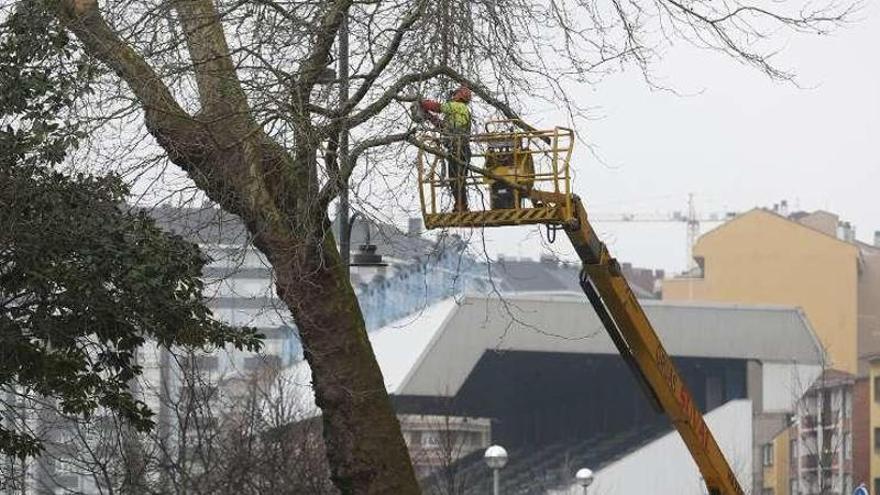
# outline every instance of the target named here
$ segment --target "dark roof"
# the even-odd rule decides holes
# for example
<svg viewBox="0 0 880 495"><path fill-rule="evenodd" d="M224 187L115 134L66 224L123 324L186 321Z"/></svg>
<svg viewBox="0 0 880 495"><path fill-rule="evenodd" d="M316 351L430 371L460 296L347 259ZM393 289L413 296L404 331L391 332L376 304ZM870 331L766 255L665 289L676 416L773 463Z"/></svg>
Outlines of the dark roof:
<svg viewBox="0 0 880 495"><path fill-rule="evenodd" d="M248 243L250 236L239 217L221 209L209 206L199 208L189 207L172 207L164 205L141 209L156 220L161 229L180 235L189 241L204 244L237 244L244 245Z"/></svg>
<svg viewBox="0 0 880 495"><path fill-rule="evenodd" d="M441 252L451 246L446 240L454 241L453 236L442 239L438 244L421 236L421 231L413 232L405 232L393 225L376 221L371 219L365 220L359 216L352 227L351 240L351 251L355 252L360 244L364 244L366 240L366 229L369 225L370 243L377 245L377 253L382 255L404 260L419 258ZM337 232L337 222L334 220L333 229Z"/></svg>
<svg viewBox="0 0 880 495"><path fill-rule="evenodd" d="M172 207L163 205L144 209L164 230L180 235L188 240L202 244L219 244L244 245L249 243L250 235L239 217L216 207L207 206L198 208L192 207ZM445 248L450 242L436 243L420 236L420 233L410 234L404 232L392 225L379 223L369 220L371 243L377 245L379 254L405 260L428 255ZM359 245L365 242L367 222L358 217L352 229L351 248L355 252ZM337 232L335 221L332 228ZM450 241L455 241L454 236L450 236Z"/></svg>
<svg viewBox="0 0 880 495"><path fill-rule="evenodd" d="M579 283L580 264L559 263L553 259L545 258L539 261L528 260L502 259L492 263L489 269L497 287L502 292L571 292L582 293ZM625 276L638 299L658 299L657 294L649 288L640 286L625 272Z"/></svg>
<svg viewBox="0 0 880 495"><path fill-rule="evenodd" d="M546 292L569 291L580 291L579 282L579 268L573 265L556 263L552 261L512 260L501 258L491 265L491 273L503 285L502 289L509 292Z"/></svg>
<svg viewBox="0 0 880 495"><path fill-rule="evenodd" d="M217 207L181 207L157 206L145 210L164 230L178 234L193 242L210 245L230 245L230 249L249 244L250 235L240 218ZM449 252L462 254L463 240L456 235L440 235L437 241L423 237L420 227L406 233L395 226L358 216L351 230L351 249L354 253L367 239L367 228L369 228L369 240L386 259L418 264ZM581 292L579 285L579 264L562 263L552 258L543 258L539 261L500 258L497 262L475 268L491 279L491 283L501 292ZM624 263L624 273L637 297L641 299L658 299L650 283L638 284L644 277L639 275L639 271L650 273L650 270L633 269ZM205 275L218 277L235 276L238 272L209 266ZM253 269L249 276L269 277L269 268ZM353 271L353 282L359 282L359 275ZM410 222L411 228L419 226L418 222ZM337 224L334 220L334 232Z"/></svg>
<svg viewBox="0 0 880 495"><path fill-rule="evenodd" d="M834 369L826 369L812 384L810 388L811 391L824 389L824 388L837 386L843 384L852 383L856 378L854 374L845 371Z"/></svg>

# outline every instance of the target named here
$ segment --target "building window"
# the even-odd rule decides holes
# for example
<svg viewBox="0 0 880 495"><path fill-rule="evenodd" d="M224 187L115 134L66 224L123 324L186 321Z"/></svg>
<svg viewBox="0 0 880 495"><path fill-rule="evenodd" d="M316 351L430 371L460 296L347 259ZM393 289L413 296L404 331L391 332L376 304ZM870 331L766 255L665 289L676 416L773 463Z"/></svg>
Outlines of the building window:
<svg viewBox="0 0 880 495"><path fill-rule="evenodd" d="M825 389L822 394L822 401L821 412L822 416L821 425L830 425L834 423L832 412L832 397L831 390Z"/></svg>
<svg viewBox="0 0 880 495"><path fill-rule="evenodd" d="M190 370L202 372L207 372L216 371L219 363L217 355L196 355L186 357L183 362L183 366Z"/></svg>
<svg viewBox="0 0 880 495"><path fill-rule="evenodd" d="M873 493L877 494L880 493L880 478L875 478L874 481L874 489Z"/></svg>
<svg viewBox="0 0 880 495"><path fill-rule="evenodd" d="M791 466L798 466L798 448L797 450L798 445L796 439L791 439L790 442L790 457L789 461Z"/></svg>
<svg viewBox="0 0 880 495"><path fill-rule="evenodd" d="M880 428L874 428L874 446L875 452L876 452L880 453Z"/></svg>
<svg viewBox="0 0 880 495"><path fill-rule="evenodd" d="M423 432L422 439L422 447L436 447L440 446L440 441L439 436L437 432L429 431L425 431L427 432Z"/></svg>
<svg viewBox="0 0 880 495"><path fill-rule="evenodd" d="M876 376L878 377L874 377L874 402L876 403L880 403L880 376Z"/></svg>
<svg viewBox="0 0 880 495"><path fill-rule="evenodd" d="M422 432L420 431L414 431L410 433L411 446L412 445L418 446L421 445L422 439Z"/></svg>
<svg viewBox="0 0 880 495"><path fill-rule="evenodd" d="M762 446L762 462L765 467L773 465L773 443L767 443Z"/></svg>
<svg viewBox="0 0 880 495"><path fill-rule="evenodd" d="M825 429L822 433L822 451L826 453L826 454L832 451L835 444L834 439L834 431L830 429Z"/></svg>
<svg viewBox="0 0 880 495"><path fill-rule="evenodd" d="M244 367L247 371L280 369L281 365L281 359L279 355L267 354L265 355L249 356L244 359Z"/></svg>
<svg viewBox="0 0 880 495"><path fill-rule="evenodd" d="M852 447L851 443L852 441L850 432L845 432L843 438L844 458L848 460L852 458Z"/></svg>
<svg viewBox="0 0 880 495"><path fill-rule="evenodd" d="M763 488L761 494L764 495L774 495L774 491L773 488Z"/></svg>

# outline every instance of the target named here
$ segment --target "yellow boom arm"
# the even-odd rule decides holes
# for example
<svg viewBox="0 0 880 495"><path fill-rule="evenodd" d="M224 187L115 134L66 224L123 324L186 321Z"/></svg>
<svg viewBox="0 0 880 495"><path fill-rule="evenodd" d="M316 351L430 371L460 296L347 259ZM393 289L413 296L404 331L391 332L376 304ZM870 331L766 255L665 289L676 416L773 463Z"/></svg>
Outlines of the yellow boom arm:
<svg viewBox="0 0 880 495"><path fill-rule="evenodd" d="M710 495L742 495L743 491L729 465L706 424L700 411L624 277L617 262L610 254L589 223L586 212L579 198L575 197L573 201L575 220L564 227L567 234L583 264L581 286L618 349L647 393L669 417L683 439L702 474Z"/></svg>

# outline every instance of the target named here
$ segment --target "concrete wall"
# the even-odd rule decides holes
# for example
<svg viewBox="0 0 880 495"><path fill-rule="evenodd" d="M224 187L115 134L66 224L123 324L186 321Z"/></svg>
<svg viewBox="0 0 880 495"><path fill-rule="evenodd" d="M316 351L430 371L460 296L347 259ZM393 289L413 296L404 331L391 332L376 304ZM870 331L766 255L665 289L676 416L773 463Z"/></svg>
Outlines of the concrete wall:
<svg viewBox="0 0 880 495"><path fill-rule="evenodd" d="M822 371L822 367L818 365L799 365L795 363L763 363L762 398L763 412L793 412L796 404L799 399L820 375Z"/></svg>
<svg viewBox="0 0 880 495"><path fill-rule="evenodd" d="M595 481L589 490L590 495L671 494L682 495L704 495L705 488L698 470L678 433L672 432L599 470L595 476ZM751 485L752 462L751 458L752 404L747 400L736 400L723 405L706 416L706 421L740 481L746 491ZM576 485L567 489L548 492L553 495L582 495L582 489Z"/></svg>
<svg viewBox="0 0 880 495"><path fill-rule="evenodd" d="M858 317L859 339L859 352L861 356L880 354L880 248L866 247L862 247L862 257L861 272L858 285Z"/></svg>
<svg viewBox="0 0 880 495"><path fill-rule="evenodd" d="M793 363L776 363L768 362L761 364L761 388L753 392L760 392L760 408L756 407L753 419L754 469L753 480L754 488L752 493L761 494L763 488L772 488L774 495L786 494L789 490L789 436L787 420L790 414L795 411L797 401L822 372L821 365L800 365ZM762 466L763 454L762 449L765 444L772 444L774 452L773 466Z"/></svg>
<svg viewBox="0 0 880 495"><path fill-rule="evenodd" d="M718 301L757 304L782 304L802 307L831 359L828 366L855 373L857 365L857 319L858 247L763 210L752 210L700 238L694 249L694 256L705 260L702 278L681 278L664 280L663 300Z"/></svg>

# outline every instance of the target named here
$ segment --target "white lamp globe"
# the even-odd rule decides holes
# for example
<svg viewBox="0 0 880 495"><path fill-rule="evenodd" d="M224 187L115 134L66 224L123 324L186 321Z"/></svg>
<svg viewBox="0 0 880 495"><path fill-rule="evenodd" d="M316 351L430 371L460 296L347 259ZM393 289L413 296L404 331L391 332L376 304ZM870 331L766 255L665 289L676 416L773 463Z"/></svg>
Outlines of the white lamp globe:
<svg viewBox="0 0 880 495"><path fill-rule="evenodd" d="M592 471L587 468L583 468L578 470L575 476L576 481L579 485L583 487L587 487L591 485L594 480L594 476Z"/></svg>
<svg viewBox="0 0 880 495"><path fill-rule="evenodd" d="M508 455L505 449L498 445L493 445L486 449L484 456L484 459L489 468L496 470L504 468L508 460Z"/></svg>

